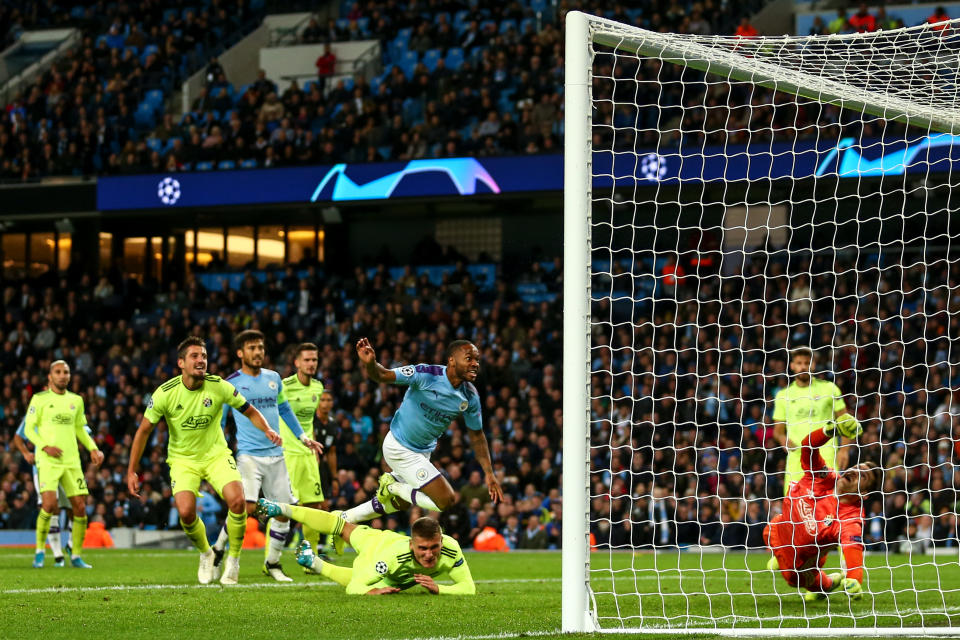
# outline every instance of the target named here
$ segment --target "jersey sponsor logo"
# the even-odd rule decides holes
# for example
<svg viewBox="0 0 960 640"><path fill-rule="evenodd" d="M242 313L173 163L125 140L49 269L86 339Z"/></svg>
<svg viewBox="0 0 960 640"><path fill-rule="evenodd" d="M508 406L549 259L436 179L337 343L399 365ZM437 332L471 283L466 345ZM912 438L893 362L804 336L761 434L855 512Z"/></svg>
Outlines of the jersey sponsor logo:
<svg viewBox="0 0 960 640"><path fill-rule="evenodd" d="M379 575L384 575L387 573L388 569L387 563L381 560L375 564L375 569Z"/></svg>
<svg viewBox="0 0 960 640"><path fill-rule="evenodd" d="M467 410L468 406L468 402L466 401L462 401L459 406L459 410L462 412Z"/></svg>
<svg viewBox="0 0 960 640"><path fill-rule="evenodd" d="M73 421L73 417L71 414L63 413L59 413L52 416L51 421L56 424L61 425L70 425Z"/></svg>
<svg viewBox="0 0 960 640"><path fill-rule="evenodd" d="M433 408L421 402L419 406L427 420L436 424L446 425L456 419L455 415L447 414L439 410Z"/></svg>
<svg viewBox="0 0 960 640"><path fill-rule="evenodd" d="M405 366L400 368L400 373L405 377L411 377L415 375L416 371L415 366Z"/></svg>
<svg viewBox="0 0 960 640"><path fill-rule="evenodd" d="M211 398L207 397L205 397L202 402L203 406L207 408L211 407L213 403Z"/></svg>
<svg viewBox="0 0 960 640"><path fill-rule="evenodd" d="M199 416L191 416L184 421L181 426L184 430L198 430L207 428L212 422L212 416L201 415Z"/></svg>

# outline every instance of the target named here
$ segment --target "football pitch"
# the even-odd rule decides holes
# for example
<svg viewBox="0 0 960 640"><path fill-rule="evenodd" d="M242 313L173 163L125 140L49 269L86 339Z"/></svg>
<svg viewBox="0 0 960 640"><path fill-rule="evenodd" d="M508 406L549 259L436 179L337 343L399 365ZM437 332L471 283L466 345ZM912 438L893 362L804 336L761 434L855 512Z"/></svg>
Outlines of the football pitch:
<svg viewBox="0 0 960 640"><path fill-rule="evenodd" d="M588 637L560 635L560 553L466 554L479 591L475 597L432 597L418 589L388 597L345 596L341 587L314 576L304 576L288 552L283 563L296 582L279 585L261 574L262 552L245 550L241 560L241 584L230 588L196 584L197 554L184 551L138 550L87 551L84 557L95 569L53 568L50 557L44 570L31 569L32 552L24 549L0 549L0 606L3 612L0 638L157 637L201 640L255 638L435 638ZM960 625L960 573L956 557L868 556L868 593L858 602L836 594L827 602L809 604L765 568L765 554L595 553L591 557L598 610L605 628L615 627L612 616L624 617L626 626L722 626L768 627L829 626L828 612L836 624L903 627ZM618 596L609 595L615 582Z"/></svg>

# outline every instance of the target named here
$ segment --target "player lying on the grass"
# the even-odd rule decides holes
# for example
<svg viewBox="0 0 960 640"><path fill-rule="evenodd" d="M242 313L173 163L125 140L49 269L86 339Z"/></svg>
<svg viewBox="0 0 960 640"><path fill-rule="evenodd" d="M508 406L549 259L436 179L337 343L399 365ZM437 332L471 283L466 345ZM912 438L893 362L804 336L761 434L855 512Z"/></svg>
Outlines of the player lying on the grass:
<svg viewBox="0 0 960 640"><path fill-rule="evenodd" d="M67 496L62 482L57 485L57 500L60 513L58 517L51 519L47 541L54 555L55 567L65 567L64 555L72 557L72 542L74 513L71 500ZM33 478L35 488L40 485L38 468L35 463L36 455L27 447L25 430L26 419L23 418L14 436L13 444L21 453L25 462L32 465ZM42 508L43 500L43 493L37 492L37 506ZM92 430L86 424L83 429L92 437ZM62 534L66 539L65 550L62 544Z"/></svg>
<svg viewBox="0 0 960 640"><path fill-rule="evenodd" d="M128 490L133 497L139 498L139 466L150 434L161 418L166 421L168 432L168 463L170 467L171 490L184 532L201 554L197 577L201 584L208 584L214 577L214 553L208 542L203 521L197 516L196 501L201 481L206 479L227 503L228 511L226 527L229 537L230 549L220 581L224 584L237 584L239 571L239 558L246 529L246 512L243 487L235 459L227 445L220 423L224 405L237 409L275 445L282 445L280 435L271 429L261 413L242 396L233 385L217 376L207 374L207 354L203 339L192 335L177 346L178 365L182 373L163 384L153 392L131 446L127 477Z"/></svg>
<svg viewBox="0 0 960 640"><path fill-rule="evenodd" d="M349 595L377 595L392 594L418 585L435 595L472 595L476 593L475 585L459 544L452 538L443 534L436 520L424 517L413 522L410 536L347 522L334 513L260 499L256 513L264 517L276 517L281 514L334 537L335 544L349 543L358 553L351 568L334 565L315 556L307 541L302 542L298 551L297 562L344 586ZM451 585L436 584L434 579L448 577L455 583Z"/></svg>
<svg viewBox="0 0 960 640"><path fill-rule="evenodd" d="M80 556L87 526L85 506L88 493L77 444L79 440L90 453L92 464L99 466L104 458L86 429L87 424L82 397L67 390L71 375L66 361L58 360L51 364L48 376L48 389L35 394L31 399L25 420L24 435L35 447L38 478L37 490L41 497L41 504L36 527L36 552L33 567L43 568L46 542L51 528L51 519L58 510L58 490L61 485L73 508L74 516L71 565L78 568L92 568Z"/></svg>
<svg viewBox="0 0 960 640"><path fill-rule="evenodd" d="M479 372L479 350L471 343L464 340L454 341L447 347L447 366L424 364L387 369L377 362L375 351L367 338L361 338L355 346L368 378L375 382L408 386L403 399L391 422L390 429L382 444L383 459L392 471L381 475L378 494L369 501L346 511L343 516L348 522L362 522L415 504L430 511L443 511L454 503L456 496L452 486L429 459L440 438L456 418L462 415L477 461L484 470L486 483L492 500L503 500L502 490L494 475L487 442L482 429L481 406L478 393L473 384Z"/></svg>
<svg viewBox="0 0 960 640"><path fill-rule="evenodd" d="M790 586L807 589L806 600L815 600L840 587L853 598L859 599L862 594L864 547L862 541L863 516L862 497L882 487L883 470L869 462L859 464L839 473L830 469L820 455L820 448L839 431L844 437L855 438L863 429L838 422L814 431L802 440L801 463L805 474L801 480L793 483L783 502L783 513L775 517L764 531L764 539L773 552L782 575ZM822 570L829 552L839 544L848 570L845 577L839 572L826 575Z"/></svg>

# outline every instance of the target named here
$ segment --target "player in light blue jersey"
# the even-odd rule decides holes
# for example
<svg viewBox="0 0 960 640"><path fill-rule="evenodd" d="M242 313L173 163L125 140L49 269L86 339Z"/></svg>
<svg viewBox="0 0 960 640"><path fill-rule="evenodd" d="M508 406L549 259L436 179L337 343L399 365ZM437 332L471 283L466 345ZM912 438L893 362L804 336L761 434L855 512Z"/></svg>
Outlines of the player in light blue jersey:
<svg viewBox="0 0 960 640"><path fill-rule="evenodd" d="M258 410L272 429L279 431L282 418L293 434L310 449L319 452L323 449L305 433L286 399L281 377L276 371L262 368L265 355L264 335L258 330L245 330L236 336L237 355L241 361L241 369L225 378ZM267 499L283 502L294 501L282 446L272 443L248 418L238 411L231 409L236 427L237 452L236 463L241 476L248 514L252 514L261 491ZM263 573L280 582L292 582L281 567L280 558L290 526L288 518L282 517L269 522L267 528L267 548ZM219 568L228 539L227 531L223 527L213 548L215 555L214 566ZM223 411L222 426L226 426L227 412Z"/></svg>
<svg viewBox="0 0 960 640"><path fill-rule="evenodd" d="M407 386L403 401L394 416L382 446L383 457L392 471L381 476L378 494L369 501L344 512L343 519L352 523L365 521L415 504L427 510L444 511L456 501L456 494L446 479L429 459L438 441L457 417L463 417L477 460L483 469L491 500L503 500L502 490L494 475L487 442L482 429L481 402L474 384L479 371L479 352L476 346L465 340L454 341L447 347L447 366L422 364L386 369L377 362L375 351L366 338L362 338L356 345L358 355L369 379L376 383L388 383Z"/></svg>
<svg viewBox="0 0 960 640"><path fill-rule="evenodd" d="M51 522L47 541L54 555L55 567L65 567L64 545L66 548L66 556L70 556L72 552L70 541L72 536L73 514L72 505L64 490L63 486L58 484L57 490L60 513L56 522ZM35 488L39 487L39 474L35 462L35 455L28 447L25 429L26 423L25 417L20 423L13 440L14 445L21 453L25 461L32 466L32 470ZM37 501L39 507L42 503L41 492L37 489ZM89 426L85 424L84 428L88 435L93 436L92 431ZM65 533L66 537L66 545L63 544L62 537Z"/></svg>

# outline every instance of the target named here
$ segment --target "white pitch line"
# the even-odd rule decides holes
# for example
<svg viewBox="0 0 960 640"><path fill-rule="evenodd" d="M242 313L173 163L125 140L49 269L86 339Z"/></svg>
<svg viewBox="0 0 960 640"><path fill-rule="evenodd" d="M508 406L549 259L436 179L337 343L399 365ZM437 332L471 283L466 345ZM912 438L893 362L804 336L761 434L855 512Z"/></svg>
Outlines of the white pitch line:
<svg viewBox="0 0 960 640"><path fill-rule="evenodd" d="M222 587L218 584L205 585L195 584L152 584L75 587L56 587L13 589L7 589L0 591L0 595L85 592L106 591L141 591L171 589L219 589L284 588L294 588L301 587L306 588L339 586L335 583L330 581L318 581L314 582L272 583L267 582L255 583L247 583ZM524 579L474 580L478 584L532 583L541 582L560 582L562 578L530 578Z"/></svg>

